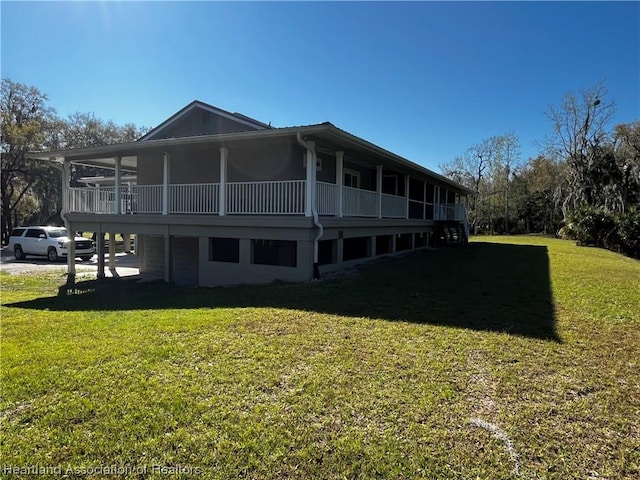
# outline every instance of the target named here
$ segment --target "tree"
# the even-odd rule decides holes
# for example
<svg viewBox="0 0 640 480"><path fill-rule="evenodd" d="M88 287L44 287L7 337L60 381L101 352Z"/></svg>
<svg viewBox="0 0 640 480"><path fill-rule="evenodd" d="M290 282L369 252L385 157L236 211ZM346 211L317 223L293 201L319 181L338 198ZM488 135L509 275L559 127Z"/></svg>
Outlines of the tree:
<svg viewBox="0 0 640 480"><path fill-rule="evenodd" d="M493 233L495 219L501 217L505 219L505 227L508 222L509 209L508 202L509 180L512 168L519 162L519 142L514 133L490 137L471 147L462 155L455 158L452 162L443 164L439 166L444 175L462 184L476 192L471 199L468 213L471 227L476 235L481 228L487 227Z"/></svg>
<svg viewBox="0 0 640 480"><path fill-rule="evenodd" d="M16 208L37 183L45 184L57 175L54 167L27 158L27 152L41 149L45 141L47 125L55 115L55 111L46 105L47 96L34 87L30 87L4 78L1 85L1 96L0 107L2 122L2 129L0 141L1 159L0 195L1 199L1 235L3 245L7 242L14 223Z"/></svg>
<svg viewBox="0 0 640 480"><path fill-rule="evenodd" d="M90 147L118 143L131 142L142 136L147 129L139 128L132 124L126 124L122 126L118 126L112 121L104 121L98 118L92 113L85 113L77 112L70 115L65 119L58 119L58 127L56 130L57 135L51 139L47 146L48 148L57 150L84 147Z"/></svg>
<svg viewBox="0 0 640 480"><path fill-rule="evenodd" d="M495 143L495 149L496 153L491 166L491 170L493 177L493 195L498 195L502 194L503 204L496 202L499 206L500 210L496 211L492 211L492 219L501 216L501 210L504 214L504 230L507 234L509 230L509 218L512 214L510 207L509 200L511 181L510 177L513 172L514 166L518 166L520 159L520 148L519 141L515 133L511 132L503 135L492 138Z"/></svg>
<svg viewBox="0 0 640 480"><path fill-rule="evenodd" d="M53 134L47 144L47 148L53 150L98 146L102 145L131 142L141 137L149 129L136 127L133 123L120 126L111 121L104 121L98 118L92 113L83 113L77 112L64 119L56 119L56 128L51 129ZM109 174L113 171L93 167L76 165L72 167L71 176L72 184L77 184L79 178Z"/></svg>
<svg viewBox="0 0 640 480"><path fill-rule="evenodd" d="M562 217L558 193L564 177L565 164L539 154L536 158L529 159L525 164L514 171L510 187L512 194L512 202L516 211L517 218L521 223L521 230L527 233L535 232L554 233L558 230Z"/></svg>
<svg viewBox="0 0 640 480"><path fill-rule="evenodd" d="M35 87L31 87L3 78L1 107L2 115L2 136L1 141L2 155L1 188L2 220L1 231L3 244L7 244L12 227L20 223L28 224L43 223L61 210L60 170L50 162L41 162L27 158L27 152L42 150L58 150L133 141L140 137L147 129L130 124L119 126L110 121L104 122L91 113L75 113L64 119L58 117L53 109L46 105L47 97ZM75 167L72 172L72 181L76 182L79 177L105 174L104 170L92 167Z"/></svg>
<svg viewBox="0 0 640 480"><path fill-rule="evenodd" d="M603 82L594 87L583 91L578 96L574 93L566 93L559 107L550 107L547 115L552 120L554 135L547 140L547 148L552 157L564 159L567 164L567 189L563 204L563 212L565 220L569 212L583 206L590 207L596 203L598 178L597 163L603 159L598 158L599 149L609 138L606 128L615 113L615 102L607 100L607 91Z"/></svg>
<svg viewBox="0 0 640 480"><path fill-rule="evenodd" d="M489 165L493 154L491 146L487 141L482 144L471 147L461 156L456 157L451 163L443 164L439 166L444 175L477 192L472 196L469 206L468 216L471 228L475 234L477 234L479 225L483 217L483 202L484 198L482 189L484 176L485 172Z"/></svg>
<svg viewBox="0 0 640 480"><path fill-rule="evenodd" d="M640 205L640 120L632 123L618 125L615 129L615 134L614 147L616 164L622 173L622 211L624 212L628 204Z"/></svg>
<svg viewBox="0 0 640 480"><path fill-rule="evenodd" d="M614 131L607 131L607 127L615 111L615 104L606 99L606 89L602 83L591 89L583 92L580 97L573 94L566 95L560 108L550 109L549 117L553 120L555 136L548 142L549 150L554 152L566 162L565 182L559 189L563 195L563 217L566 224L562 229L563 235L574 238L581 244L598 246L636 256L640 254L640 208L640 121L617 126Z"/></svg>

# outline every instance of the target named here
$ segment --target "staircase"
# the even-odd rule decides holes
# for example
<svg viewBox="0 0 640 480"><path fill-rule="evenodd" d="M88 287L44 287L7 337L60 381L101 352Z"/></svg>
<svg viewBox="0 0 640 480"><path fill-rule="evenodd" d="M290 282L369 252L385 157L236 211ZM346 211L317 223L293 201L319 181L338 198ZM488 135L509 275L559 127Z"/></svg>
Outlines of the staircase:
<svg viewBox="0 0 640 480"><path fill-rule="evenodd" d="M470 232L466 209L464 205L458 203L450 204L438 205L435 211L434 220L435 246L462 246L468 244L469 236Z"/></svg>
<svg viewBox="0 0 640 480"><path fill-rule="evenodd" d="M435 221L435 246L462 246L468 244L468 227L464 222L454 221Z"/></svg>

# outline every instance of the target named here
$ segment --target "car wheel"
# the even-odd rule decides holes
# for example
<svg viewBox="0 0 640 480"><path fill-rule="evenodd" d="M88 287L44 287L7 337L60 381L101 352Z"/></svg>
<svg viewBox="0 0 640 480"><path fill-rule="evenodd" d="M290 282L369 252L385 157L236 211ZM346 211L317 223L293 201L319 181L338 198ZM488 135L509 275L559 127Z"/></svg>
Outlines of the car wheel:
<svg viewBox="0 0 640 480"><path fill-rule="evenodd" d="M52 262L56 262L59 258L56 249L52 247L51 246L48 250L47 255L48 259Z"/></svg>
<svg viewBox="0 0 640 480"><path fill-rule="evenodd" d="M14 251L14 255L17 261L18 260L24 260L26 257L21 247L22 246L17 245L19 246L15 246Z"/></svg>

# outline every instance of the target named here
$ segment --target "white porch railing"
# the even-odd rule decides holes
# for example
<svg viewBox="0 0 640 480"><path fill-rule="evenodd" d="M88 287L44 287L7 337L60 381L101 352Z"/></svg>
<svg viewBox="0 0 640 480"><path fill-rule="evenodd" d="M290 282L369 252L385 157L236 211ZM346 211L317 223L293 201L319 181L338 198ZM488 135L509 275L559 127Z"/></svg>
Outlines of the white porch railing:
<svg viewBox="0 0 640 480"><path fill-rule="evenodd" d="M322 182L317 182L316 197L317 212L321 215L338 215L338 202L339 188L337 184Z"/></svg>
<svg viewBox="0 0 640 480"><path fill-rule="evenodd" d="M378 217L378 195L376 192L347 187L343 187L343 212L345 216L353 216L374 217Z"/></svg>
<svg viewBox="0 0 640 480"><path fill-rule="evenodd" d="M382 194L382 217L387 218L406 218L406 198L398 196L387 194Z"/></svg>
<svg viewBox="0 0 640 480"><path fill-rule="evenodd" d="M123 213L143 213L147 214L162 213L163 207L163 198L162 185L137 185L131 186L121 187L121 202L126 208L121 209Z"/></svg>
<svg viewBox="0 0 640 480"><path fill-rule="evenodd" d="M80 187L71 189L68 200L68 207L71 212L87 212L103 214L115 213L115 187L103 187L99 189L87 187Z"/></svg>
<svg viewBox="0 0 640 480"><path fill-rule="evenodd" d="M219 184L175 184L169 185L169 212L181 214L214 214L219 212Z"/></svg>
<svg viewBox="0 0 640 480"><path fill-rule="evenodd" d="M291 181L253 182L236 182L227 184L227 202L226 209L229 214L303 214L305 210L305 180L293 180Z"/></svg>
<svg viewBox="0 0 640 480"><path fill-rule="evenodd" d="M306 181L302 180L255 182L234 182L226 184L225 208L226 214L291 215L301 215L305 214ZM342 194L342 215L349 216L395 218L407 218L407 198L402 197L347 187L340 188L334 183L316 182L316 208L320 215L338 215L340 194ZM220 214L220 185L216 183L201 184L179 184L167 185L167 211L172 214ZM117 212L115 187L73 187L68 190L68 210L73 213L113 214ZM163 185L127 185L120 188L120 213L162 214L164 210ZM409 200L409 217L429 219L466 222L466 210L463 204L434 204Z"/></svg>
<svg viewBox="0 0 640 480"><path fill-rule="evenodd" d="M434 220L461 221L466 220L466 211L464 205L460 204L435 204L434 207Z"/></svg>

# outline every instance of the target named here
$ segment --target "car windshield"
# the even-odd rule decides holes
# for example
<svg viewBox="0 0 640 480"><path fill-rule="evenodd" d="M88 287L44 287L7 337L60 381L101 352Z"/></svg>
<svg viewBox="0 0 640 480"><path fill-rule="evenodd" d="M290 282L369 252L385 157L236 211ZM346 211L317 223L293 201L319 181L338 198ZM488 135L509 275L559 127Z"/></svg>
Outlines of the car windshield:
<svg viewBox="0 0 640 480"><path fill-rule="evenodd" d="M65 237L67 236L67 232L65 228L62 228L58 229L52 229L48 230L48 234L50 238L54 238Z"/></svg>

